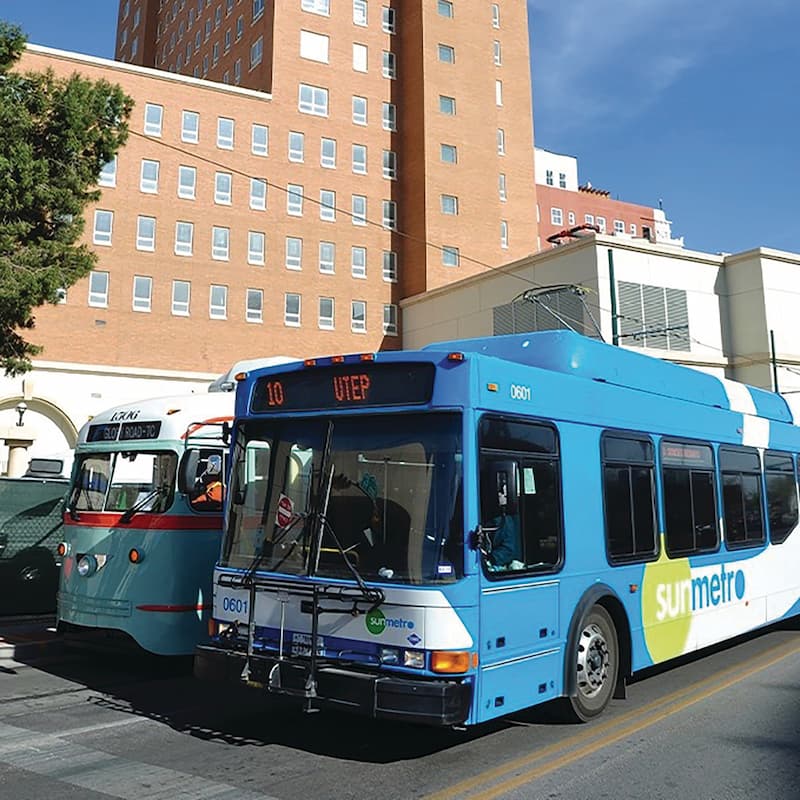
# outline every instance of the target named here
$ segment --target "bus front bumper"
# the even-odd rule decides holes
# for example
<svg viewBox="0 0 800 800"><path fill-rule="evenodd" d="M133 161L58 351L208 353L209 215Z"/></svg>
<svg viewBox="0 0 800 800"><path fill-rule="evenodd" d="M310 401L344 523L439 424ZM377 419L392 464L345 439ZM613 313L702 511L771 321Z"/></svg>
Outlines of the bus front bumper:
<svg viewBox="0 0 800 800"><path fill-rule="evenodd" d="M195 649L194 674L200 680L234 683L244 682L253 687L280 694L311 699L312 703L379 718L429 725L450 726L462 724L468 716L472 699L472 684L465 681L455 680L416 679L403 676L365 672L327 662L320 663L316 672L316 685L309 694L309 662L295 659L278 659L260 655L250 657L250 673L245 680L242 674L247 660L244 653L207 645Z"/></svg>

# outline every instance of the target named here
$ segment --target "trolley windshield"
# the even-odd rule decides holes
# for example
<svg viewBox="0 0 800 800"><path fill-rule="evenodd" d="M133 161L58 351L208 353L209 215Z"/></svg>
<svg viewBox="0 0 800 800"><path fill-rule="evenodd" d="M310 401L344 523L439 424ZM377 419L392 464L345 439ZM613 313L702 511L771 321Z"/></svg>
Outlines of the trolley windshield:
<svg viewBox="0 0 800 800"><path fill-rule="evenodd" d="M74 511L103 511L124 512L129 511L159 513L166 511L173 501L177 462L177 455L173 452L160 451L156 452L126 451L122 452L99 452L79 455L74 473L75 478L70 495L70 508Z"/></svg>
<svg viewBox="0 0 800 800"><path fill-rule="evenodd" d="M454 580L462 574L463 556L461 415L445 413L254 421L239 426L232 475L232 499L221 562L227 567L350 579L355 570L362 579L419 584Z"/></svg>

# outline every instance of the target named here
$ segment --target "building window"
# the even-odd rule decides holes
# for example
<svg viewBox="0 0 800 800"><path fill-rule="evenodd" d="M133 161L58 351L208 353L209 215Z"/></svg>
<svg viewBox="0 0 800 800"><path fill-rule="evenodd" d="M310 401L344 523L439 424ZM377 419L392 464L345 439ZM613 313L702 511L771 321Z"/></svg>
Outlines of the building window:
<svg viewBox="0 0 800 800"><path fill-rule="evenodd" d="M230 229L225 227L212 226L212 259L217 260L229 260L229 249Z"/></svg>
<svg viewBox="0 0 800 800"><path fill-rule="evenodd" d="M492 27L496 29L500 29L500 13L499 4L494 3L491 5L492 19Z"/></svg>
<svg viewBox="0 0 800 800"><path fill-rule="evenodd" d="M209 316L213 319L227 319L227 296L228 290L227 286L211 284L210 288L209 301Z"/></svg>
<svg viewBox="0 0 800 800"><path fill-rule="evenodd" d="M397 321L397 306L393 304L384 304L383 308L384 312L383 317L383 332L385 335L396 336L398 332Z"/></svg>
<svg viewBox="0 0 800 800"><path fill-rule="evenodd" d="M286 237L285 244L285 265L287 269L298 271L302 269L302 250L303 242L301 238L295 237Z"/></svg>
<svg viewBox="0 0 800 800"><path fill-rule="evenodd" d="M382 31L391 35L396 34L396 13L395 9L384 6L382 9Z"/></svg>
<svg viewBox="0 0 800 800"><path fill-rule="evenodd" d="M352 96L352 123L360 125L367 125L367 99L359 96Z"/></svg>
<svg viewBox="0 0 800 800"><path fill-rule="evenodd" d="M332 275L335 271L335 244L331 242L321 241L319 245L319 272Z"/></svg>
<svg viewBox="0 0 800 800"><path fill-rule="evenodd" d="M251 46L249 64L251 70L261 63L263 56L263 37L259 36Z"/></svg>
<svg viewBox="0 0 800 800"><path fill-rule="evenodd" d="M382 258L382 268L383 280L389 282L393 283L397 281L397 254L393 251L383 251Z"/></svg>
<svg viewBox="0 0 800 800"><path fill-rule="evenodd" d="M614 230L615 234L625 234L625 225L624 221L620 220L614 220Z"/></svg>
<svg viewBox="0 0 800 800"><path fill-rule="evenodd" d="M351 205L352 219L353 225L364 226L367 224L366 213L367 215L367 200L366 196L358 195L352 195Z"/></svg>
<svg viewBox="0 0 800 800"><path fill-rule="evenodd" d="M443 266L452 267L458 267L460 264L460 255L459 248L450 246L444 246L442 249L442 262Z"/></svg>
<svg viewBox="0 0 800 800"><path fill-rule="evenodd" d="M108 210L103 210L97 209L94 214L93 239L93 243L99 245L106 245L110 246L112 244L113 222L113 212Z"/></svg>
<svg viewBox="0 0 800 800"><path fill-rule="evenodd" d="M252 18L253 22L260 18L264 12L265 0L253 0L252 5ZM219 17L220 9L218 6L217 13Z"/></svg>
<svg viewBox="0 0 800 800"><path fill-rule="evenodd" d="M325 221L335 221L336 215L336 196L334 191L323 189L320 192L320 220Z"/></svg>
<svg viewBox="0 0 800 800"><path fill-rule="evenodd" d="M502 66L502 56L501 43L495 40L493 43L493 61L496 66Z"/></svg>
<svg viewBox="0 0 800 800"><path fill-rule="evenodd" d="M367 149L365 145L355 144L352 147L352 172L358 174L367 174Z"/></svg>
<svg viewBox="0 0 800 800"><path fill-rule="evenodd" d="M447 163L457 163L457 150L456 146L447 144L441 144L440 149L440 153L441 161Z"/></svg>
<svg viewBox="0 0 800 800"><path fill-rule="evenodd" d="M254 210L265 210L267 203L267 182L264 180L251 178L250 185L250 194L249 207Z"/></svg>
<svg viewBox="0 0 800 800"><path fill-rule="evenodd" d="M196 195L196 168L183 165L179 165L178 196L181 198L194 200Z"/></svg>
<svg viewBox="0 0 800 800"><path fill-rule="evenodd" d="M496 138L497 142L497 151L498 155L504 156L506 154L505 135L504 129L498 129Z"/></svg>
<svg viewBox="0 0 800 800"><path fill-rule="evenodd" d="M241 59L237 59L234 64L234 84L238 86L241 80Z"/></svg>
<svg viewBox="0 0 800 800"><path fill-rule="evenodd" d="M458 198L455 196L442 194L440 198L440 202L441 212L446 215L458 215Z"/></svg>
<svg viewBox="0 0 800 800"><path fill-rule="evenodd" d="M88 302L89 306L100 307L108 307L109 281L109 273L105 271L91 271L89 277L89 291Z"/></svg>
<svg viewBox="0 0 800 800"><path fill-rule="evenodd" d="M300 31L300 57L309 60L321 63L329 63L329 37L323 34L319 34L304 30Z"/></svg>
<svg viewBox="0 0 800 800"><path fill-rule="evenodd" d="M265 265L265 236L264 232L248 231L248 263L254 265Z"/></svg>
<svg viewBox="0 0 800 800"><path fill-rule="evenodd" d="M287 214L294 216L302 216L303 212L303 185L287 184Z"/></svg>
<svg viewBox="0 0 800 800"><path fill-rule="evenodd" d="M551 224L559 226L563 224L563 214L562 209L553 207L551 210Z"/></svg>
<svg viewBox="0 0 800 800"><path fill-rule="evenodd" d="M117 161L117 155L112 160L103 165L103 166L98 179L98 185L102 187L116 187Z"/></svg>
<svg viewBox="0 0 800 800"><path fill-rule="evenodd" d="M352 64L355 71L366 73L368 70L368 49L366 45L354 43L352 52L353 58Z"/></svg>
<svg viewBox="0 0 800 800"><path fill-rule="evenodd" d="M448 0L437 0L437 10L439 15L448 18L453 18L453 3Z"/></svg>
<svg viewBox="0 0 800 800"><path fill-rule="evenodd" d="M629 231L630 229L630 235L636 237L637 235L637 226L635 223L631 223L630 226Z"/></svg>
<svg viewBox="0 0 800 800"><path fill-rule="evenodd" d="M158 194L158 189L159 167L160 165L158 161L143 159L141 163L140 182L140 192L147 193Z"/></svg>
<svg viewBox="0 0 800 800"><path fill-rule="evenodd" d="M396 56L393 52L387 51L383 51L382 56L382 74L385 78L394 80L397 76Z"/></svg>
<svg viewBox="0 0 800 800"><path fill-rule="evenodd" d="M546 173L546 185L550 186L554 186L554 175L553 170L547 168Z"/></svg>
<svg viewBox="0 0 800 800"><path fill-rule="evenodd" d="M179 221L176 224L175 246L174 250L176 255L191 256L193 251L193 223L189 222Z"/></svg>
<svg viewBox="0 0 800 800"><path fill-rule="evenodd" d="M223 49L225 54L229 53L231 48L232 42L232 32L230 28L225 31L224 38Z"/></svg>
<svg viewBox="0 0 800 800"><path fill-rule="evenodd" d="M605 217L599 216L595 219L600 233L606 233L606 221Z"/></svg>
<svg viewBox="0 0 800 800"><path fill-rule="evenodd" d="M301 6L302 10L322 15L330 15L330 0L301 0Z"/></svg>
<svg viewBox="0 0 800 800"><path fill-rule="evenodd" d="M322 167L334 169L336 166L336 140L322 137L321 141L320 156L320 162Z"/></svg>
<svg viewBox="0 0 800 800"><path fill-rule="evenodd" d="M212 66L216 66L219 61L219 52L220 48L219 46L219 42L217 42L213 45L212 54Z"/></svg>
<svg viewBox="0 0 800 800"><path fill-rule="evenodd" d="M500 242L501 248L506 249L508 248L508 224L506 220L501 220L500 225Z"/></svg>
<svg viewBox="0 0 800 800"><path fill-rule="evenodd" d="M502 107L503 103L503 88L502 81L498 80L495 80L495 94L496 106Z"/></svg>
<svg viewBox="0 0 800 800"><path fill-rule="evenodd" d="M503 202L507 201L507 186L506 175L503 173L499 173L498 184L499 199Z"/></svg>
<svg viewBox="0 0 800 800"><path fill-rule="evenodd" d="M454 97L439 95L439 109L441 113L448 115L455 115L456 111L456 101Z"/></svg>
<svg viewBox="0 0 800 800"><path fill-rule="evenodd" d="M219 117L217 121L217 147L221 149L233 149L234 145L234 133L235 125L234 120L229 118Z"/></svg>
<svg viewBox="0 0 800 800"><path fill-rule="evenodd" d="M134 311L147 312L151 312L152 288L152 278L143 276L134 276L133 289L132 307Z"/></svg>
<svg viewBox="0 0 800 800"><path fill-rule="evenodd" d="M383 177L394 181L397 177L397 159L395 151L384 150L382 159L383 163Z"/></svg>
<svg viewBox="0 0 800 800"><path fill-rule="evenodd" d="M355 278L367 278L366 268L367 253L366 248L359 246L353 246L351 249L351 275Z"/></svg>
<svg viewBox="0 0 800 800"><path fill-rule="evenodd" d="M299 91L299 110L303 113L320 116L328 116L328 90L324 88L304 84L300 84Z"/></svg>
<svg viewBox="0 0 800 800"><path fill-rule="evenodd" d="M237 42L242 38L244 30L244 17L240 15L237 19L235 29L235 38Z"/></svg>
<svg viewBox="0 0 800 800"><path fill-rule="evenodd" d="M251 153L258 156L267 156L269 151L269 126L258 124L253 124L251 131Z"/></svg>
<svg viewBox="0 0 800 800"><path fill-rule="evenodd" d="M172 299L171 310L173 315L182 316L189 316L190 310L190 282L186 281L175 280L172 284Z"/></svg>
<svg viewBox="0 0 800 800"><path fill-rule="evenodd" d="M438 44L438 58L440 62L452 64L455 59L454 47L442 44Z"/></svg>
<svg viewBox="0 0 800 800"><path fill-rule="evenodd" d="M259 289L247 289L246 308L246 322L259 323L263 322L263 290Z"/></svg>
<svg viewBox="0 0 800 800"><path fill-rule="evenodd" d="M566 174L560 172L559 175L559 187L563 189L567 188L566 178Z"/></svg>
<svg viewBox="0 0 800 800"><path fill-rule="evenodd" d="M300 163L304 161L304 134L300 132L295 132L293 131L289 133L288 156L290 162L295 162Z"/></svg>
<svg viewBox="0 0 800 800"><path fill-rule="evenodd" d="M360 26L365 26L368 24L367 17L367 4L366 0L353 0L353 23Z"/></svg>
<svg viewBox="0 0 800 800"><path fill-rule="evenodd" d="M160 137L162 134L163 110L163 106L146 102L145 108L144 127L144 132L146 135Z"/></svg>
<svg viewBox="0 0 800 800"><path fill-rule="evenodd" d="M382 102L382 126L384 130L391 131L397 131L397 112L395 104L387 102Z"/></svg>
<svg viewBox="0 0 800 800"><path fill-rule="evenodd" d="M215 172L215 185L214 202L218 204L230 205L232 201L232 173Z"/></svg>
<svg viewBox="0 0 800 800"><path fill-rule="evenodd" d="M576 220L575 213L571 211L569 212L568 213L568 224L569 226L573 226L576 224Z"/></svg>
<svg viewBox="0 0 800 800"><path fill-rule="evenodd" d="M318 328L325 330L330 330L334 329L334 299L329 297L319 297L319 307Z"/></svg>
<svg viewBox="0 0 800 800"><path fill-rule="evenodd" d="M155 250L155 242L156 220L154 217L144 216L137 216L137 228L136 249L151 252Z"/></svg>
<svg viewBox="0 0 800 800"><path fill-rule="evenodd" d="M351 330L354 332L366 332L366 301L354 300L351 303Z"/></svg>
<svg viewBox="0 0 800 800"><path fill-rule="evenodd" d="M382 204L382 223L384 228L391 230L397 230L397 209L396 202L387 200L384 200Z"/></svg>
<svg viewBox="0 0 800 800"><path fill-rule="evenodd" d="M584 218L585 224L592 225L594 225L594 215L590 214L585 214Z"/></svg>
<svg viewBox="0 0 800 800"><path fill-rule="evenodd" d="M284 322L285 326L299 327L301 323L301 295L294 293L285 293L285 299Z"/></svg>
<svg viewBox="0 0 800 800"><path fill-rule="evenodd" d="M183 110L182 115L181 140L187 143L199 143L199 113Z"/></svg>

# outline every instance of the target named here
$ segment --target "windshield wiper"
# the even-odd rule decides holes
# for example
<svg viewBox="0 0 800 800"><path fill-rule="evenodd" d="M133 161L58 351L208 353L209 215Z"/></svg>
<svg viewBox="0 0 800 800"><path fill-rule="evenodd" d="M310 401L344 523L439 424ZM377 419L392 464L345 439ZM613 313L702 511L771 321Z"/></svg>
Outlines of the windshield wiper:
<svg viewBox="0 0 800 800"><path fill-rule="evenodd" d="M137 512L143 510L146 505L161 496L166 494L166 489L160 486L153 489L137 501L121 515L119 522L123 524L129 523Z"/></svg>

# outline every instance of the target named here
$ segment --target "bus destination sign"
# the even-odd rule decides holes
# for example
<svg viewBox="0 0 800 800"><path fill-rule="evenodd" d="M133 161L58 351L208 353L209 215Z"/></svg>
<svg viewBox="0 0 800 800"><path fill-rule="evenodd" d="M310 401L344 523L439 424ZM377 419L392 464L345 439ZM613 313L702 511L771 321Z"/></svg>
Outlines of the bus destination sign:
<svg viewBox="0 0 800 800"><path fill-rule="evenodd" d="M385 364L365 363L340 367L321 367L263 377L256 381L250 410L257 413L318 410L366 406L373 407L393 405L420 404L431 401L435 367L429 363L401 364L397 363Z"/></svg>
<svg viewBox="0 0 800 800"><path fill-rule="evenodd" d="M159 421L123 422L120 431L119 440L122 441L152 439L158 438L160 432L161 422Z"/></svg>
<svg viewBox="0 0 800 800"><path fill-rule="evenodd" d="M118 423L104 424L90 425L87 437L87 442L97 442L116 441L120 426L119 422Z"/></svg>

